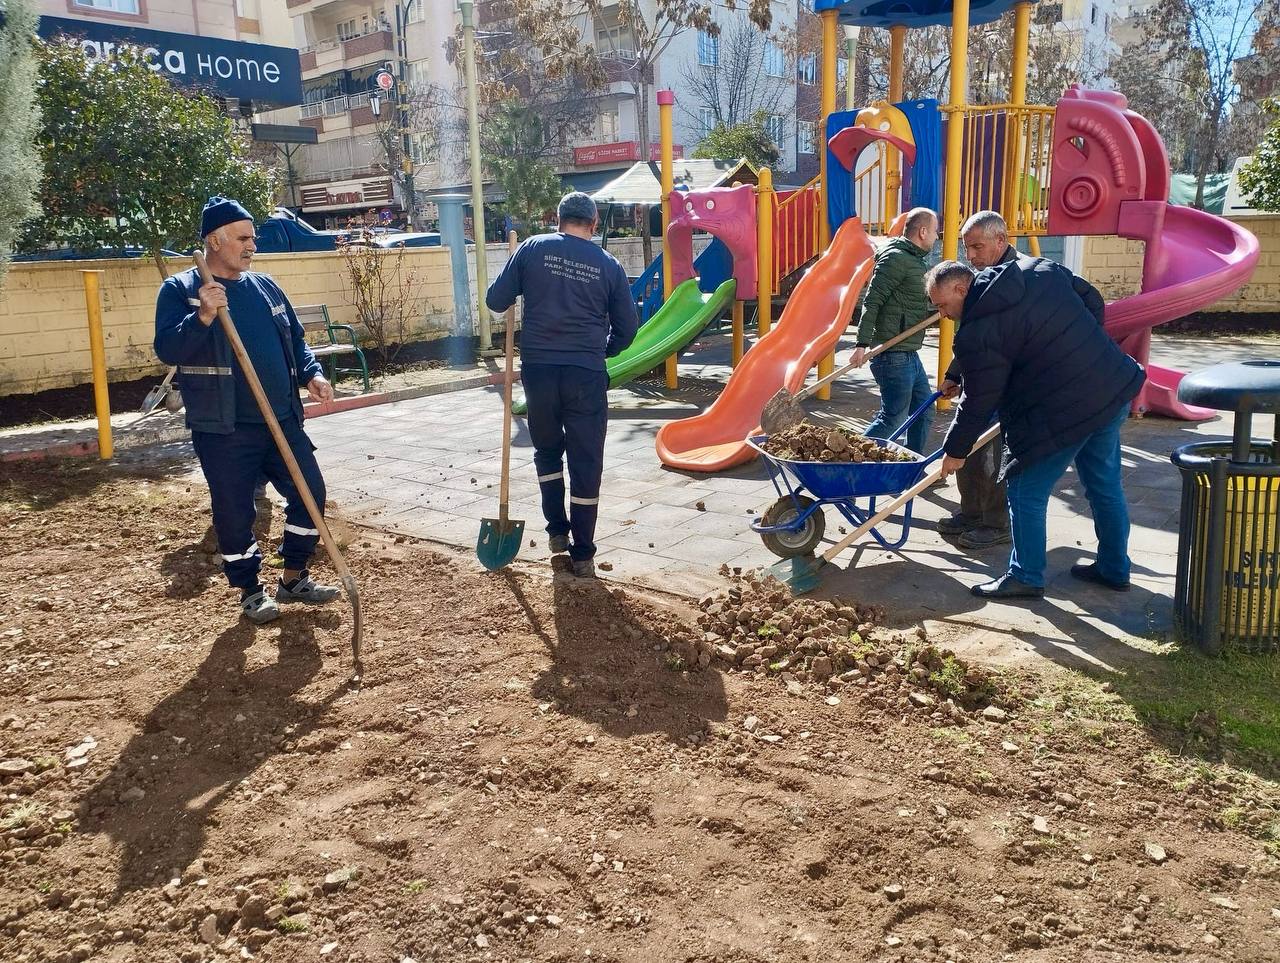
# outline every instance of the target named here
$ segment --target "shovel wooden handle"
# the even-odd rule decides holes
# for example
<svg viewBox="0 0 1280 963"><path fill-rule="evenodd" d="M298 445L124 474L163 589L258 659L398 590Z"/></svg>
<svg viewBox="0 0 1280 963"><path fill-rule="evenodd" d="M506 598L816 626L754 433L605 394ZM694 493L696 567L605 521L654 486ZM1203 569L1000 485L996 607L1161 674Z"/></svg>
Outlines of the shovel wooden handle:
<svg viewBox="0 0 1280 963"><path fill-rule="evenodd" d="M940 461L914 485L886 504L851 533L822 554L821 558L823 562L830 562L854 541L864 535L873 527L936 482L941 475L942 466ZM971 455L995 438L1000 433L1000 425L996 422L980 436L971 449Z"/></svg>
<svg viewBox="0 0 1280 963"><path fill-rule="evenodd" d="M499 519L501 531L505 532L509 513L509 495L513 378L514 354L514 324L516 311L514 303L505 314L505 365L503 419L503 444L501 461ZM508 234L509 256L513 255L518 245L518 234L513 230ZM486 293L480 291L480 298L483 302Z"/></svg>
<svg viewBox="0 0 1280 963"><path fill-rule="evenodd" d="M360 647L362 624L358 593L354 579L328 527L276 417L242 341L226 308L218 307L217 317L272 437L336 571L352 605L354 626L352 643L356 680L363 675ZM203 254L197 250L193 254L202 282L206 284L215 282Z"/></svg>
<svg viewBox="0 0 1280 963"><path fill-rule="evenodd" d="M793 396L794 400L799 401L811 396L823 387L853 370L865 364L877 356L931 325L941 317L939 313L935 313L920 322L868 351L861 363L848 363Z"/></svg>

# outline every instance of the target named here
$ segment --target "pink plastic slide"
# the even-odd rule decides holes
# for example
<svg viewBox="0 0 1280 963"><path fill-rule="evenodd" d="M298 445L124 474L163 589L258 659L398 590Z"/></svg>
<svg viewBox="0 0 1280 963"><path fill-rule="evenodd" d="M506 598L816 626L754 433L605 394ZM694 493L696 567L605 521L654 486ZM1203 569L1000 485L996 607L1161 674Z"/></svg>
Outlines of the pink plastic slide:
<svg viewBox="0 0 1280 963"><path fill-rule="evenodd" d="M875 250L857 217L843 223L827 249L797 285L775 327L748 351L711 407L697 416L665 424L657 433L656 446L659 457L666 466L700 472L714 472L750 461L756 454L743 440L756 431L763 406L781 387L798 393L816 361L834 349L851 318L860 291L870 277ZM899 217L890 233L900 234L905 217Z"/></svg>
<svg viewBox="0 0 1280 963"><path fill-rule="evenodd" d="M1255 235L1229 221L1195 209L1167 204L1171 176L1166 151L1158 134L1146 119L1127 109L1127 100L1118 92L1086 90L1074 85L1057 103L1047 233L1057 235L1117 235L1145 242L1142 292L1108 304L1105 328L1123 349L1146 367L1148 380L1133 409L1192 421L1213 417L1216 412L1179 403L1175 393L1184 373L1149 363L1151 327L1202 309L1237 290L1249 280L1260 254Z"/></svg>

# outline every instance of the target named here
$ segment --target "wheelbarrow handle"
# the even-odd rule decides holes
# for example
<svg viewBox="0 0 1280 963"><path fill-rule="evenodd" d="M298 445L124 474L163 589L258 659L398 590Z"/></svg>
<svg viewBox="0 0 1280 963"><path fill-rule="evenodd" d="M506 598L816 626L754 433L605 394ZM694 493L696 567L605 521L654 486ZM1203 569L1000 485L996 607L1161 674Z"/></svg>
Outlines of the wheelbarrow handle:
<svg viewBox="0 0 1280 963"><path fill-rule="evenodd" d="M942 392L936 390L907 420L889 439L896 443L900 439L905 437L910 427L931 407L942 397ZM941 449L927 460L932 461L940 453Z"/></svg>

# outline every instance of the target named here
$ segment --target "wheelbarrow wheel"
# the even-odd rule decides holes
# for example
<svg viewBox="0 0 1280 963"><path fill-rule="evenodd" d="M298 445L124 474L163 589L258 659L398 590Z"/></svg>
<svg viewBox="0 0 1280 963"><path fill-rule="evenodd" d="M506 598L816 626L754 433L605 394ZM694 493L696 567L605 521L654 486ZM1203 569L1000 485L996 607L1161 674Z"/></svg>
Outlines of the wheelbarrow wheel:
<svg viewBox="0 0 1280 963"><path fill-rule="evenodd" d="M821 541L825 530L825 515L819 508L808 516L801 527L793 531L777 531L761 533L765 548L781 558L793 558L812 554ZM802 495L782 497L768 508L760 520L763 527L786 525L794 520L813 504L814 500Z"/></svg>

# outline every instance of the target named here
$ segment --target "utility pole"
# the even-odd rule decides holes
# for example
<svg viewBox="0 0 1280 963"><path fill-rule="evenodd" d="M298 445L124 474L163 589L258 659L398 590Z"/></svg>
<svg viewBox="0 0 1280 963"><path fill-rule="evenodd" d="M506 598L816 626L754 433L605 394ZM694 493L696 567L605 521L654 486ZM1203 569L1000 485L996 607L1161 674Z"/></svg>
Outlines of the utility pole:
<svg viewBox="0 0 1280 963"><path fill-rule="evenodd" d="M469 128L473 223L476 263L477 309L479 336L479 351L482 356L493 354L489 316L485 302L487 282L485 215L483 201L483 179L480 153L474 11L473 0L458 0L462 19Z"/></svg>
<svg viewBox="0 0 1280 963"><path fill-rule="evenodd" d="M403 184L405 196L404 200L408 221L408 230L413 231L418 229L418 209L411 152L411 133L409 113L407 43L405 34L409 10L416 0L407 0L407 2L395 4L396 25L397 85L396 105L398 126L401 138Z"/></svg>

